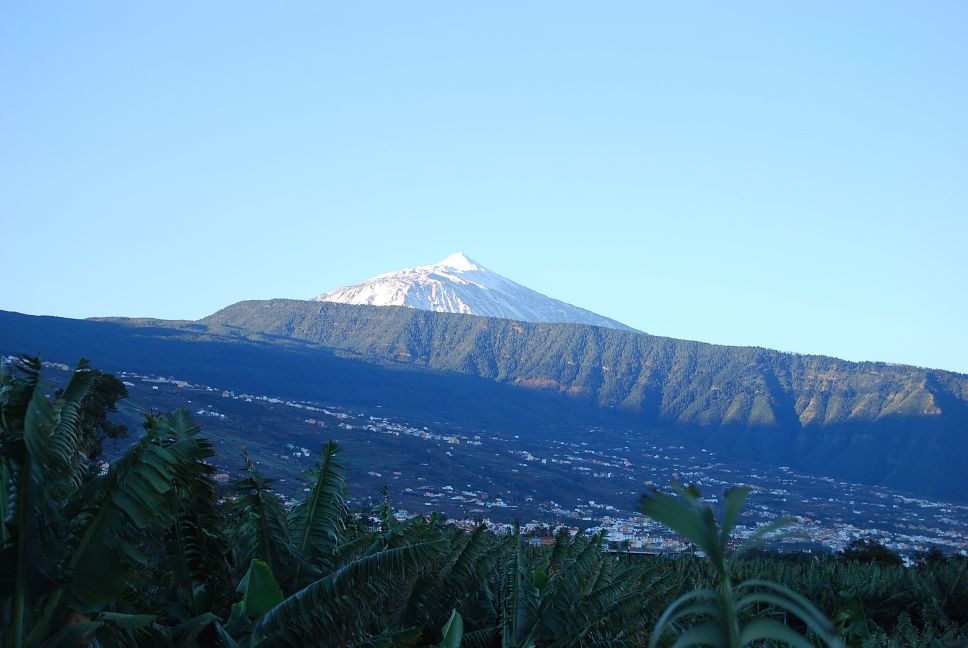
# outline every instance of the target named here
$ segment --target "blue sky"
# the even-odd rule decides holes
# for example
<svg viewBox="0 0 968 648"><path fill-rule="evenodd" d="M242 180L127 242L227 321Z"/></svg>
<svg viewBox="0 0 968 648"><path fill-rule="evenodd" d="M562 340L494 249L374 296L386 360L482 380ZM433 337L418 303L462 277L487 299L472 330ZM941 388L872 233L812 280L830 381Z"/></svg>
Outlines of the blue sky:
<svg viewBox="0 0 968 648"><path fill-rule="evenodd" d="M457 250L522 284L657 335L968 371L968 253L968 2L618 3L592 8L586 3L253 3L236 2L4 3L0 8L0 227L6 273L0 309L75 317L114 315L198 318L240 299L306 297L386 271L438 260Z"/></svg>

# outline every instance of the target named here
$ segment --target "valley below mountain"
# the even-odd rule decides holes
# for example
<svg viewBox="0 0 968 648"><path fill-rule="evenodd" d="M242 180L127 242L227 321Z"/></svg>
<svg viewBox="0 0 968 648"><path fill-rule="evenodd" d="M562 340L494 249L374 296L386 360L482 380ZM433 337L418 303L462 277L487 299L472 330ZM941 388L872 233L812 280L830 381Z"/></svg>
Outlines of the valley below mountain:
<svg viewBox="0 0 968 648"><path fill-rule="evenodd" d="M516 519L530 529L560 525L584 529L606 529L615 543L623 539L646 551L676 553L687 550L680 537L637 511L640 493L677 482L693 483L704 491L710 503L718 504L724 489L743 484L751 489L748 509L742 515L736 536L741 538L785 515L790 521L783 536L770 545L775 549L839 552L855 537L872 537L909 557L937 546L947 552L968 551L968 506L799 471L788 467L724 457L715 451L683 442L666 429L639 430L585 422L547 421L531 434L402 412L392 405L350 406L332 401L286 399L271 394L247 393L183 379L118 371L130 394L120 405L119 419L132 430L138 429L144 413L187 407L216 447L217 481L225 483L244 476L243 451L253 458L262 470L276 477L275 488L288 500L301 496L320 445L337 438L344 450L351 485L349 504L362 510L380 504L384 486L401 518L438 511L470 529L481 519L497 531L510 531ZM46 377L59 387L67 377L68 365L47 363ZM120 453L131 440L123 439L107 447L109 457Z"/></svg>

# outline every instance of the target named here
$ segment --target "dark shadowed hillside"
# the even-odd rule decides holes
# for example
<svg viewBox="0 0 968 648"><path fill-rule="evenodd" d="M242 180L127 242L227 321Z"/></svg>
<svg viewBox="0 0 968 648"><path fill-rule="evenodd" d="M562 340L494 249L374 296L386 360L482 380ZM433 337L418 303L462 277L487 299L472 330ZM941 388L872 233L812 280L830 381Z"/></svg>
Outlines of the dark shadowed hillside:
<svg viewBox="0 0 968 648"><path fill-rule="evenodd" d="M64 359L99 352L128 367L174 373L229 386L274 393L406 404L427 411L437 408L445 417L482 416L494 423L534 426L548 418L606 416L640 428L659 426L733 455L956 499L968 497L957 485L968 465L968 377L950 372L878 363L853 363L826 357L782 353L759 348L720 346L574 324L538 324L390 307L373 307L287 300L240 302L196 323L143 320L77 321L3 314L2 350L53 353Z"/></svg>

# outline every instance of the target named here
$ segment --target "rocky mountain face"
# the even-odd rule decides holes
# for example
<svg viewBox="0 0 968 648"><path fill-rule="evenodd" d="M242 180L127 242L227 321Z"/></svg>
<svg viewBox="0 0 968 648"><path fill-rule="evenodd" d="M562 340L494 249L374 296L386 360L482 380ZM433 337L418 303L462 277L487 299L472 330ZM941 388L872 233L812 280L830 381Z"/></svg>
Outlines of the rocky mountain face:
<svg viewBox="0 0 968 648"><path fill-rule="evenodd" d="M362 283L337 289L315 297L315 301L378 306L403 306L427 311L468 314L530 322L578 323L628 330L633 330L624 324L541 294L514 282L484 267L463 254L458 252L435 264L425 265L380 275Z"/></svg>

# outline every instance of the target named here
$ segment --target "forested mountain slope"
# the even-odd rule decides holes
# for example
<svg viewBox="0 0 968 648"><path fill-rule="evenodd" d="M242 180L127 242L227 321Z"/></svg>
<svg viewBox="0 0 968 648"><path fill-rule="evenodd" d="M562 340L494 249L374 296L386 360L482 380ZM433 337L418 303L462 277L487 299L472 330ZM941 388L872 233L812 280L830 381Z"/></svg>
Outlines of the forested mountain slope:
<svg viewBox="0 0 968 648"><path fill-rule="evenodd" d="M197 322L120 319L84 321L0 313L0 351L38 353L66 362L87 355L97 366L159 372L201 382L287 396L407 407L453 420L464 418L491 426L537 429L544 423L600 420L644 431L659 428L728 454L950 499L968 500L968 493L959 484L968 467L968 376L940 370L783 353L760 348L720 346L578 324L540 324L410 309L288 300L240 302Z"/></svg>
<svg viewBox="0 0 968 648"><path fill-rule="evenodd" d="M968 376L940 370L872 362L855 363L822 356L792 354L752 347L728 347L583 325L530 323L387 307L354 306L286 300L240 302L201 320L212 331L245 337L255 332L349 351L370 358L483 377L500 383L567 394L572 398L628 412L638 423L673 427L707 445L738 456L781 463L817 472L962 499L968 497L956 484L968 466Z"/></svg>
<svg viewBox="0 0 968 648"><path fill-rule="evenodd" d="M871 362L857 363L821 356L791 354L754 347L730 347L575 324L539 324L429 312L403 308L353 306L285 300L240 302L200 321L205 324L293 338L377 358L481 376L501 382L566 392L602 405L627 408L664 421L705 425L776 426L808 427L847 423L866 423L898 417L911 417L925 421L963 421L968 407L968 376L938 370Z"/></svg>

